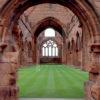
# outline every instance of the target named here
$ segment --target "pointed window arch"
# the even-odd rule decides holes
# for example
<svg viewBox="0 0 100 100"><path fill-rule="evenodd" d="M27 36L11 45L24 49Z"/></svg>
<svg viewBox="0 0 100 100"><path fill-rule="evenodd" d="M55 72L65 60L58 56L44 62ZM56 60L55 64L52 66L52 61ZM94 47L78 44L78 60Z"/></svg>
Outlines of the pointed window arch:
<svg viewBox="0 0 100 100"><path fill-rule="evenodd" d="M78 32L77 32L76 36L77 38L76 43L77 51L80 51L82 46L81 40Z"/></svg>
<svg viewBox="0 0 100 100"><path fill-rule="evenodd" d="M55 30L52 28L47 28L44 33L45 37L55 37Z"/></svg>
<svg viewBox="0 0 100 100"><path fill-rule="evenodd" d="M59 56L58 52L59 54L58 49L58 48L57 44L53 41L51 40L49 40L45 42L42 46L42 56L51 57L55 57Z"/></svg>

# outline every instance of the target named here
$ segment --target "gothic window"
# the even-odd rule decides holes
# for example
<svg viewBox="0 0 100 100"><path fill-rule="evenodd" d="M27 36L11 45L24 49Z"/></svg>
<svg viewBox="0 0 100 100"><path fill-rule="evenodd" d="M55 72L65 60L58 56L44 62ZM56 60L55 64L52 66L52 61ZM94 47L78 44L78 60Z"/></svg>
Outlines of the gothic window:
<svg viewBox="0 0 100 100"><path fill-rule="evenodd" d="M72 37L71 46L71 51L74 51L75 49L75 43L73 38Z"/></svg>
<svg viewBox="0 0 100 100"><path fill-rule="evenodd" d="M47 28L44 33L45 33L45 37L55 37L55 30L52 28Z"/></svg>
<svg viewBox="0 0 100 100"><path fill-rule="evenodd" d="M70 42L68 42L68 50L70 50Z"/></svg>
<svg viewBox="0 0 100 100"><path fill-rule="evenodd" d="M57 45L54 41L50 40L49 40L43 44L42 49L42 56L51 57L57 57L58 55L58 49Z"/></svg>
<svg viewBox="0 0 100 100"><path fill-rule="evenodd" d="M80 37L78 31L77 34L77 38L76 42L77 50L78 52L81 48L81 42Z"/></svg>

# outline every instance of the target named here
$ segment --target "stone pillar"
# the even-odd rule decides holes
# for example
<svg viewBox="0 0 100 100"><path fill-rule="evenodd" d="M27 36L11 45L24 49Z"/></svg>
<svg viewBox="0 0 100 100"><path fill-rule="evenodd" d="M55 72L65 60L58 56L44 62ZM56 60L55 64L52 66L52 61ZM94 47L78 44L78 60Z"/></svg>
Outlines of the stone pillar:
<svg viewBox="0 0 100 100"><path fill-rule="evenodd" d="M89 81L86 82L85 86L86 94L85 92L86 96L86 100L100 100L100 43L96 43L98 44L92 44L91 47L91 62L90 60L91 63L89 67L88 66L87 70L89 73Z"/></svg>
<svg viewBox="0 0 100 100"><path fill-rule="evenodd" d="M4 50L7 46L6 44L0 44L0 55L1 53L0 60L0 100L17 100L17 96L18 88L16 85L16 81L17 75L16 76L18 64L17 60L18 58L18 53L16 52L7 52L5 53L3 52Z"/></svg>
<svg viewBox="0 0 100 100"><path fill-rule="evenodd" d="M62 63L65 64L66 64L66 55L67 47L65 46L67 46L66 42L66 38L64 38L62 48Z"/></svg>
<svg viewBox="0 0 100 100"><path fill-rule="evenodd" d="M36 44L36 58L35 56L36 60L36 64L40 64L40 52L41 54L39 44Z"/></svg>
<svg viewBox="0 0 100 100"><path fill-rule="evenodd" d="M16 64L12 65L12 62L11 64L6 62L1 62L0 65L0 77L2 77L0 80L0 100L17 100L17 96L18 88L16 85L16 72L12 71L13 70L10 70L14 68L11 68L16 66Z"/></svg>
<svg viewBox="0 0 100 100"><path fill-rule="evenodd" d="M33 61L33 64L36 64L36 38L34 36L32 39L32 55L33 53L32 57Z"/></svg>

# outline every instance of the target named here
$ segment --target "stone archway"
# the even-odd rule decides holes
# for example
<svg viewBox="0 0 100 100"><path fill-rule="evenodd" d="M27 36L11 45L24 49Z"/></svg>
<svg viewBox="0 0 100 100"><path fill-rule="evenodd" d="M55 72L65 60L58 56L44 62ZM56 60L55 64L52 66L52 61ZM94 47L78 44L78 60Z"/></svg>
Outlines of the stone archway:
<svg viewBox="0 0 100 100"><path fill-rule="evenodd" d="M2 78L0 85L0 96L2 100L16 100L17 98L16 76L16 74L18 63L18 52L19 54L18 48L14 47L15 48L15 52L10 51L10 49L7 49L8 52L4 53L6 46L11 46L11 44L9 42L10 37L11 39L13 26L15 24L20 16L28 7L39 4L44 3L57 3L69 8L71 10L78 16L80 20L84 30L85 30L84 33L86 32L89 36L90 49L87 45L91 52L91 58L89 63L82 64L86 67L84 69L88 71L90 75L89 81L86 84L86 94L87 100L93 100L91 99L100 100L100 85L99 87L100 81L100 74L99 76L100 68L99 70L100 62L99 63L100 55L100 40L99 21L95 13L91 7L90 7L86 1L77 1L79 0L71 1L62 1L54 0L50 1L48 0L42 1L43 0L34 1L30 0L23 1L25 0L19 0L21 1L15 0L17 1L11 0L13 1L8 1L4 6L1 11L1 26L2 43L0 46L0 52L2 56L1 59L1 65L0 63L1 68L5 68L3 69L1 69L2 74L6 77ZM6 68L9 69L7 72L5 70ZM82 51L84 52L88 51L86 50L88 49L84 50ZM82 59L85 60L86 56L85 54L85 57ZM85 40L85 37L83 37L83 40ZM10 60L9 58L10 56ZM6 43L8 44L5 44ZM85 46L84 47L85 49Z"/></svg>
<svg viewBox="0 0 100 100"><path fill-rule="evenodd" d="M33 54L34 52L33 59L34 63L37 63L38 65L38 59L37 54L39 54L35 51L37 50L36 47L37 44L36 41L41 32L47 28L50 27L54 29L60 34L63 39L63 45L64 43L63 48L65 48L64 44L65 46L66 44L67 34L65 32L65 28L64 24L59 21L58 19L52 17L49 17L45 18L37 23L36 26L35 25L33 31L34 29L33 33L34 33L32 36L32 42L34 46L33 47L34 49ZM63 56L62 54L63 58L62 62L65 64L66 64L66 59L65 55L66 55L64 51L66 49L63 49L62 53L63 51Z"/></svg>

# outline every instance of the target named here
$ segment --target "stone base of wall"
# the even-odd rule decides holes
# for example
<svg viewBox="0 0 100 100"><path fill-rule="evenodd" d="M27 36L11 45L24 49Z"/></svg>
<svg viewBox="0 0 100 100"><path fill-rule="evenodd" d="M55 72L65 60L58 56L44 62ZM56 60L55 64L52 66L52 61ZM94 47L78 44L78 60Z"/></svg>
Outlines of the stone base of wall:
<svg viewBox="0 0 100 100"><path fill-rule="evenodd" d="M89 81L85 82L85 100L94 100L92 97L91 90L91 86L92 88L93 82L92 81Z"/></svg>
<svg viewBox="0 0 100 100"><path fill-rule="evenodd" d="M18 87L14 86L13 86L0 86L0 100L19 100L17 99Z"/></svg>
<svg viewBox="0 0 100 100"><path fill-rule="evenodd" d="M96 83L93 81L87 81L85 84L85 94L86 100L100 100L100 83L99 85L97 81Z"/></svg>

